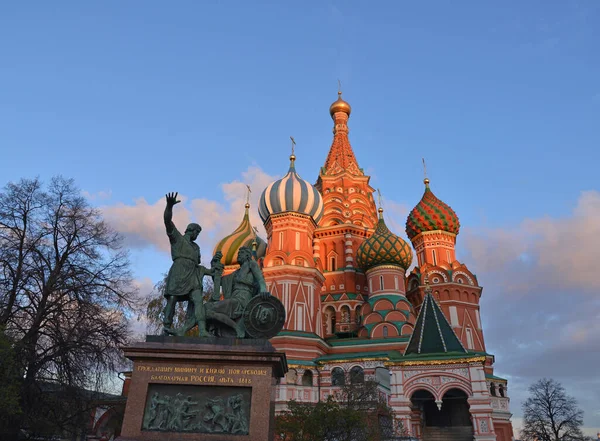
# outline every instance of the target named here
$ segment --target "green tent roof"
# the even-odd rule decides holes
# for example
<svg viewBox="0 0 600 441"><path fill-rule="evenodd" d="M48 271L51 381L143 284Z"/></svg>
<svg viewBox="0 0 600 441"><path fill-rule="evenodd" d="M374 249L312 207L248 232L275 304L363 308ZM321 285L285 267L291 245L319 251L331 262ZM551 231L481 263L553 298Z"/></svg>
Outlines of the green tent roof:
<svg viewBox="0 0 600 441"><path fill-rule="evenodd" d="M431 294L431 288L426 293L413 333L405 352L405 355L416 354L440 354L454 352L467 353L467 352L451 327L443 313Z"/></svg>

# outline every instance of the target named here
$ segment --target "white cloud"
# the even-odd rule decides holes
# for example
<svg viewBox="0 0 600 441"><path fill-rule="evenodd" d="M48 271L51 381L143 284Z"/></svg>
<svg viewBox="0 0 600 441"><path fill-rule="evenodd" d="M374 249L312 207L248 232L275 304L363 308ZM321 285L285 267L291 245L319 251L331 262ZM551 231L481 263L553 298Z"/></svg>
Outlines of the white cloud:
<svg viewBox="0 0 600 441"><path fill-rule="evenodd" d="M133 317L129 321L129 325L130 331L135 340L140 340L146 333L147 325L147 321L145 317L145 310L141 310L139 316ZM138 291L138 298L143 301L153 292L155 282L148 277L145 277L140 279L136 279L132 282Z"/></svg>
<svg viewBox="0 0 600 441"><path fill-rule="evenodd" d="M112 190L102 191L97 192L95 193L91 193L85 190L81 191L82 196L91 201L100 200L109 200L112 196Z"/></svg>

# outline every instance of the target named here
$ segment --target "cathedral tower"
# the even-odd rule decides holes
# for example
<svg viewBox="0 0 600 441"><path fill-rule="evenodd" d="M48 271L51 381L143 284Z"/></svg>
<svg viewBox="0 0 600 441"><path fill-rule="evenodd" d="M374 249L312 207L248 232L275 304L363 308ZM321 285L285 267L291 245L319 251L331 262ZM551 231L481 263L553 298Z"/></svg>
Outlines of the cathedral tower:
<svg viewBox="0 0 600 441"><path fill-rule="evenodd" d="M455 247L460 225L458 217L451 207L436 197L430 189L430 180L425 178L425 190L421 199L409 214L406 224L406 232L412 243L418 259L418 265L407 278L408 291L407 295L410 301L419 309L424 299L426 278L431 284L434 298L438 301L445 315L466 349L474 351L485 351L485 347L479 310L479 302L482 290L478 284L476 276L470 272L466 265L456 260Z"/></svg>
<svg viewBox="0 0 600 441"><path fill-rule="evenodd" d="M369 296L362 310L361 326L358 336L373 339L377 339L402 336L407 337L411 335L415 321L414 309L405 296L405 274L412 261L412 251L407 243L388 229L383 218L383 209L379 208L379 220L374 234L359 247L357 254L357 262L359 266L366 274L369 291Z"/></svg>
<svg viewBox="0 0 600 441"><path fill-rule="evenodd" d="M288 173L282 178L268 185L261 195L259 206L259 214L265 225L268 245L263 265L263 271L269 291L283 303L286 311L286 320L283 331L272 340L278 349L285 351L288 357L300 360L311 360L323 354L321 346L323 331L320 293L324 278L313 257L313 241L317 222L323 217L323 200L318 190L298 175L295 166L296 156L292 153Z"/></svg>
<svg viewBox="0 0 600 441"><path fill-rule="evenodd" d="M374 190L369 184L370 179L358 165L348 137L348 120L351 112L351 108L338 91L338 98L330 107L330 114L334 123L333 140L324 165L321 169L315 186L323 195L324 213L315 234L315 258L323 268L325 281L322 293L324 301L325 336L348 336L355 335L360 325L360 310L368 294L368 286L364 272L357 267L354 256L362 242L373 233L378 220L373 194Z"/></svg>

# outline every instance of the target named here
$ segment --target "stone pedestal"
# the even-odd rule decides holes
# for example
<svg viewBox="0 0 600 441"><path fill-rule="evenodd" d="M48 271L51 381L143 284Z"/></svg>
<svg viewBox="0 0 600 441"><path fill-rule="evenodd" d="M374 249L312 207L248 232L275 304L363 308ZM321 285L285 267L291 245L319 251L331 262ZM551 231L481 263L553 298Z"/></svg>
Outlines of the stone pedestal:
<svg viewBox="0 0 600 441"><path fill-rule="evenodd" d="M148 336L146 342L137 343L125 348L125 356L133 361L134 365L120 440L143 441L195 440L218 441L265 441L273 439L275 381L287 372L287 361L284 353L276 351L268 340L206 339L178 337Z"/></svg>

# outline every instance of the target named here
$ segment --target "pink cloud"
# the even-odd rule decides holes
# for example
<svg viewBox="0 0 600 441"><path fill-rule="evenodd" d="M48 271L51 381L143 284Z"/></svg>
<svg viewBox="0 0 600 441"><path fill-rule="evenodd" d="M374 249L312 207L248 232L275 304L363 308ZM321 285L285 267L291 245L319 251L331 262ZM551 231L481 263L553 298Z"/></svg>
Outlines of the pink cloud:
<svg viewBox="0 0 600 441"><path fill-rule="evenodd" d="M260 195L266 186L277 178L266 173L256 166L252 166L242 173L241 178L220 185L226 204L213 200L201 198L192 199L180 194L182 202L174 207L174 224L183 232L188 223L197 222L204 228L198 239L202 251L203 261L209 261L215 244L222 238L232 232L239 224L243 216L247 190L246 184L250 185L252 191L250 200L252 208L250 212L251 222L264 234L264 229L257 213L258 202ZM154 247L165 252L170 252L170 246L164 230L163 215L165 205L164 196L153 202L149 202L142 198L135 200L133 204L119 203L115 205L108 205L101 208L105 218L115 229L124 235L127 246L134 248Z"/></svg>
<svg viewBox="0 0 600 441"><path fill-rule="evenodd" d="M514 269L510 274L509 291L522 291L528 287L545 286L596 291L600 288L600 280L595 273L595 267L600 255L597 238L600 237L600 191L587 191L581 193L576 206L571 215L563 218L550 218L526 219L514 228L482 229L466 229L461 240L471 255L470 261L476 262L477 270L489 273L505 272Z"/></svg>

